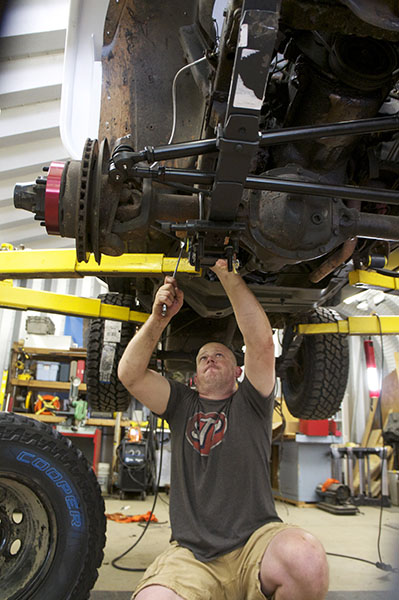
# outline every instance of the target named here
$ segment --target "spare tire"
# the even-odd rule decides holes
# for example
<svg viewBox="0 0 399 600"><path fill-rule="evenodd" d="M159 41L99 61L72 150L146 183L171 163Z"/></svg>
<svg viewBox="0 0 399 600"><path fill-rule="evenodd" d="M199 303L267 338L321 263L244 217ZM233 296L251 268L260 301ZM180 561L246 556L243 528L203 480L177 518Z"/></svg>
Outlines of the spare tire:
<svg viewBox="0 0 399 600"><path fill-rule="evenodd" d="M106 523L103 500L97 480L91 467L80 451L72 445L70 440L47 425L26 417L9 413L0 413L0 600L86 600L98 576L98 569L102 562Z"/></svg>
<svg viewBox="0 0 399 600"><path fill-rule="evenodd" d="M104 335L106 324L104 319L92 319L90 325L87 348L86 376L87 384L87 400L90 407L94 410L106 412L124 411L128 409L132 397L120 381L117 374L118 364L127 345L135 332L135 324L131 322L120 322L120 342L113 342L113 354L109 374L104 382L101 371L104 348ZM102 302L114 305L132 307L133 297L127 294L107 293L99 296Z"/></svg>
<svg viewBox="0 0 399 600"><path fill-rule="evenodd" d="M285 368L284 358L295 337L294 325L290 325L285 330L283 341L283 349L281 362L283 366L281 375L283 395L287 406L291 414L297 418L310 419L324 419L332 417L340 408L347 384L349 365L348 339L343 334L327 334L303 335L298 349ZM325 323L338 321L339 316L335 311L320 306L312 313L301 318L301 323Z"/></svg>

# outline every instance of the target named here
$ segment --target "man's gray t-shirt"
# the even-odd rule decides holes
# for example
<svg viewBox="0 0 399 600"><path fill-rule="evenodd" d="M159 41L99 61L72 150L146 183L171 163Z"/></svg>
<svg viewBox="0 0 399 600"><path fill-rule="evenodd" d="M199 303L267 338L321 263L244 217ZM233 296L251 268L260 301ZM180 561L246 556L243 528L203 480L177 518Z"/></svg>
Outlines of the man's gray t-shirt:
<svg viewBox="0 0 399 600"><path fill-rule="evenodd" d="M172 444L170 514L172 538L182 546L190 549L200 561L206 562L242 546L256 529L268 522L280 520L275 510L270 481L269 465L271 449L273 394L265 399L245 377L237 390L228 400L207 400L200 398L197 392L176 381L170 381L171 393L167 409L162 416L170 424Z"/></svg>

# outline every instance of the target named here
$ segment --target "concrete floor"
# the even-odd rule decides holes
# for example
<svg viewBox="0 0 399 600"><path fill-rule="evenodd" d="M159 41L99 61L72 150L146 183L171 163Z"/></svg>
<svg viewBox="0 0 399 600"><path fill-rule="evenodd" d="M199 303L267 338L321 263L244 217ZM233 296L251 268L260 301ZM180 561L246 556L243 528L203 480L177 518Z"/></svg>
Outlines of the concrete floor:
<svg viewBox="0 0 399 600"><path fill-rule="evenodd" d="M286 522L294 523L310 531L322 541L327 552L344 554L378 562L377 542L379 526L380 509L376 507L362 506L359 514L353 516L333 515L316 508L302 508L278 501L276 504L279 516ZM328 600L370 600L374 599L395 600L399 598L399 576L384 572L372 565L353 560L329 556L330 574L330 590L327 596ZM103 564L99 572L99 577L90 596L90 600L128 600L132 591L142 574L118 570L111 565L111 561L132 546L144 529L142 525L134 523L122 524L108 520L107 539ZM159 523L150 525L145 535L136 548L126 555L118 564L123 567L134 568L146 568L156 555L167 547L170 534L168 515L168 495L160 492L155 510ZM391 507L383 510L381 542L380 546L383 562L399 567L399 507ZM108 513L121 512L127 515L142 514L151 509L155 497L149 496L144 502L133 496L127 500L120 500L114 497L105 497L106 509Z"/></svg>

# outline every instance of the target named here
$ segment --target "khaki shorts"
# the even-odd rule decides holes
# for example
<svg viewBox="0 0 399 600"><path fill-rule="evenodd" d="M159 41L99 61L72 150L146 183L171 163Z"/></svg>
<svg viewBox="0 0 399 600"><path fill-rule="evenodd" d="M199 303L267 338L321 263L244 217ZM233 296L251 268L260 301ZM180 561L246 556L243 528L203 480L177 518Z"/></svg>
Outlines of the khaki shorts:
<svg viewBox="0 0 399 600"><path fill-rule="evenodd" d="M244 546L206 563L201 562L195 558L191 551L178 545L177 542L171 542L167 550L160 554L145 572L132 597L135 598L139 591L148 586L157 584L169 588L185 600L266 600L261 590L259 575L260 564L264 553L268 545L276 534L287 528L296 528L296 526L278 522L273 522L265 525L254 532Z"/></svg>

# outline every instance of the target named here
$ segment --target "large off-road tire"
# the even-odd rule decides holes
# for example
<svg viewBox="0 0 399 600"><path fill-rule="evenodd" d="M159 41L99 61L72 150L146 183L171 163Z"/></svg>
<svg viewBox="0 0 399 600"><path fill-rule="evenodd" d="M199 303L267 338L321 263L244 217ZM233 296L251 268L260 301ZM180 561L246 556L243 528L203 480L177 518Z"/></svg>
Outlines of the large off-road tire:
<svg viewBox="0 0 399 600"><path fill-rule="evenodd" d="M118 364L127 345L134 334L136 326L132 323L124 322L121 325L121 335L120 342L116 344L115 356L113 360L112 371L109 382L100 381L100 368L101 358L104 342L104 319L93 319L90 324L90 328L87 349L87 363L86 367L87 389L87 399L88 403L93 410L104 412L124 411L128 409L131 400L131 396L127 390L120 381L117 374ZM98 296L104 303L121 306L132 306L133 299L131 295L115 293L108 293Z"/></svg>
<svg viewBox="0 0 399 600"><path fill-rule="evenodd" d="M0 413L0 600L86 600L97 578L97 570L102 562L106 523L103 500L94 472L80 451L71 444L70 440L47 425L26 417L9 413Z"/></svg>
<svg viewBox="0 0 399 600"><path fill-rule="evenodd" d="M310 419L325 419L331 417L339 410L347 384L349 363L348 339L340 334L315 335L304 335L298 350L291 364L282 372L282 388L285 401L291 414L297 418ZM330 309L320 307L309 315L304 316L301 322L316 323L334 322L339 318L338 314ZM283 341L283 356L290 346L294 336L293 326L288 326L285 331Z"/></svg>

